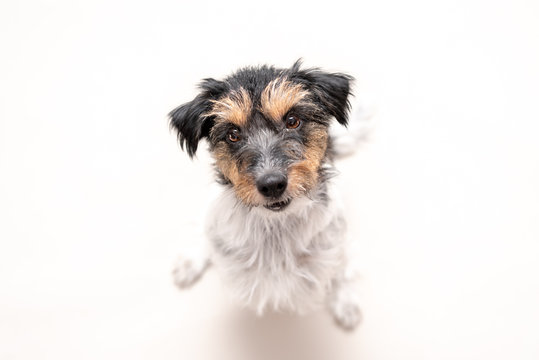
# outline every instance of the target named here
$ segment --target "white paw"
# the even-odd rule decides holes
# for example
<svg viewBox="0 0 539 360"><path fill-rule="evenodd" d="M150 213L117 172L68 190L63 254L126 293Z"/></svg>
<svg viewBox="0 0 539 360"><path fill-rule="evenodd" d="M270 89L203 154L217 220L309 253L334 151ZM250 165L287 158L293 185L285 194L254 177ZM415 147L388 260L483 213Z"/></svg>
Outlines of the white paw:
<svg viewBox="0 0 539 360"><path fill-rule="evenodd" d="M204 257L186 257L180 256L176 262L173 270L173 274L174 282L178 287L183 289L192 286L202 275L209 264L209 260Z"/></svg>
<svg viewBox="0 0 539 360"><path fill-rule="evenodd" d="M333 304L332 309L334 319L339 326L346 330L352 330L359 324L361 317L359 306L356 302L346 301L341 301Z"/></svg>

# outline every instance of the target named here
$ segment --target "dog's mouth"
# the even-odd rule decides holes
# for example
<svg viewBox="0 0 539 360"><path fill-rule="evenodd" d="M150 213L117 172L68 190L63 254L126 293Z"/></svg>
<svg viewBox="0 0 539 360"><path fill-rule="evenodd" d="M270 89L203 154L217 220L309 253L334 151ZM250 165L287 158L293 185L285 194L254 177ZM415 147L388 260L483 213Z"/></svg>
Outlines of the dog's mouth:
<svg viewBox="0 0 539 360"><path fill-rule="evenodd" d="M264 205L264 207L275 212L280 211L287 207L290 204L291 200L290 198L285 200L269 204Z"/></svg>

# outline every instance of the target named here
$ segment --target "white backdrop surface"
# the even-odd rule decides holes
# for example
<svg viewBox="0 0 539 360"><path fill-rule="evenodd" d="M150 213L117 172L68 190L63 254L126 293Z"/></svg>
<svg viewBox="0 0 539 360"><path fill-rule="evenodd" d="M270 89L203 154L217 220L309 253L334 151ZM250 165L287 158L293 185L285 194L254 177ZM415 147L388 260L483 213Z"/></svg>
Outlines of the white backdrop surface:
<svg viewBox="0 0 539 360"><path fill-rule="evenodd" d="M52 1L3 1L0 6L0 359L433 359L539 359L539 105L539 3L532 1L424 1L294 2ZM353 334L340 331L324 311L303 318L274 314L259 319L233 305L214 270L193 289L183 293L174 288L170 274L175 256L191 241L201 241L197 225L202 222L212 181L209 155L202 151L194 162L180 151L165 118L169 110L195 96L195 85L202 77L221 77L240 66L267 63L288 67L301 56L307 65L348 72L357 78L356 99L376 107L376 127L369 141L352 157L341 162L339 183L349 206L350 236L357 242L363 322Z"/></svg>

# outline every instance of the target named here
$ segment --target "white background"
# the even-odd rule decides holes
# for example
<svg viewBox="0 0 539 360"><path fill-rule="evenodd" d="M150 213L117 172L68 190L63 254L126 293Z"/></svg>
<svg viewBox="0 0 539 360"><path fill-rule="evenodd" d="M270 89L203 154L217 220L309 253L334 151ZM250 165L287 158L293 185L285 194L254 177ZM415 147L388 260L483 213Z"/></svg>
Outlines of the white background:
<svg viewBox="0 0 539 360"><path fill-rule="evenodd" d="M258 2L8 1L0 3L0 359L436 359L539 359L539 4L535 1L462 1ZM195 225L203 218L211 175L210 160L203 150L193 163L179 150L174 135L169 132L166 113L195 95L195 85L202 77L222 77L242 65L267 63L288 67L301 56L307 65L351 73L357 78L356 100L369 102L377 109L375 130L369 143L340 165L340 186L348 201L352 238L358 243L363 322L354 334L341 332L324 311L302 318L273 314L260 319L232 304L217 274L213 270L193 289L184 293L174 289L170 273L174 259L186 242L201 241Z"/></svg>

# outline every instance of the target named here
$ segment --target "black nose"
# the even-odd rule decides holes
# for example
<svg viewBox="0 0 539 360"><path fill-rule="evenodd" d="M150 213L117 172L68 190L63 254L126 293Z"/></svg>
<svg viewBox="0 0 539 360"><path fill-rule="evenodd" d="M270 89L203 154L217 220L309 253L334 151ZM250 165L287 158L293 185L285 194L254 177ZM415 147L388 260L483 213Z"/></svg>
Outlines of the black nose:
<svg viewBox="0 0 539 360"><path fill-rule="evenodd" d="M276 198L283 194L287 186L287 178L285 175L278 173L270 173L263 175L257 180L256 184L258 189L260 193L266 197L272 198Z"/></svg>

